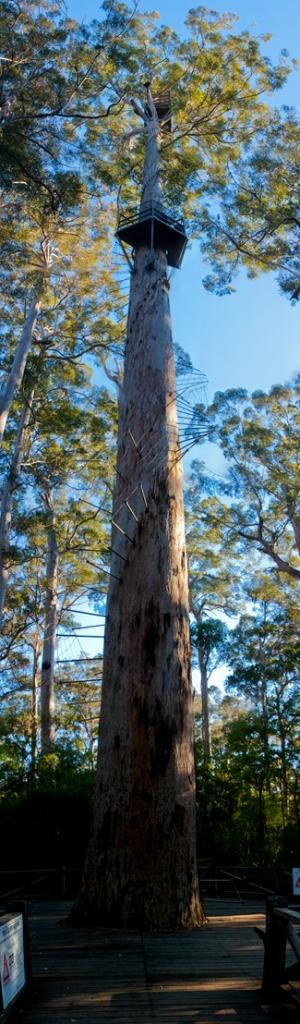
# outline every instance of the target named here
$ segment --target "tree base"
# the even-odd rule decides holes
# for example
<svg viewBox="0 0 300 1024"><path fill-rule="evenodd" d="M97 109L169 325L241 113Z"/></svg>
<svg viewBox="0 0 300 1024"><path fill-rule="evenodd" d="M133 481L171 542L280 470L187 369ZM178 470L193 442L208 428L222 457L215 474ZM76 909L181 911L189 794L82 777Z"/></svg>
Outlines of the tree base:
<svg viewBox="0 0 300 1024"><path fill-rule="evenodd" d="M180 901L170 899L168 894L163 894L161 886L136 886L114 900L111 893L108 899L106 893L103 900L99 894L93 899L88 899L85 892L81 892L71 910L68 920L71 925L95 925L102 927L144 931L166 931L191 930L199 927L206 923L206 917L204 909L198 896L194 896L184 904Z"/></svg>

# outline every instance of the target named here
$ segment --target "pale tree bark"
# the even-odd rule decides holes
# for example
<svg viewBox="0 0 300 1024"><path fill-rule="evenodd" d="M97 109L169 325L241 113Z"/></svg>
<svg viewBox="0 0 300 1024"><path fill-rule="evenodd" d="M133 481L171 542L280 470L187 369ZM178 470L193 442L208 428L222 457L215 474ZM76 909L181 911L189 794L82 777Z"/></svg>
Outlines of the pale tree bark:
<svg viewBox="0 0 300 1024"><path fill-rule="evenodd" d="M281 764L280 781L282 800L281 798L282 810L282 817L283 827L285 827L289 811L289 794L288 775L287 752L287 736L282 709L282 695L284 688L279 685L276 685L276 704L278 727L278 731L280 743L280 756Z"/></svg>
<svg viewBox="0 0 300 1024"><path fill-rule="evenodd" d="M39 636L36 636L33 646L32 684L32 703L31 726L31 757L30 772L32 781L34 781L36 777L38 750L38 702L39 680L39 660L41 652L41 646Z"/></svg>
<svg viewBox="0 0 300 1024"><path fill-rule="evenodd" d="M32 405L34 394L34 389L32 389L29 395L21 415L15 446L12 456L10 466L3 485L1 504L0 529L0 622L4 611L9 569L9 556L10 538L12 518L12 506L14 491L17 484L23 457L25 443L32 410Z"/></svg>
<svg viewBox="0 0 300 1024"><path fill-rule="evenodd" d="M111 574L107 609L94 828L86 862L81 891L71 916L74 922L83 919L121 927L164 928L192 928L204 920L199 898L195 838L195 792L192 699L190 669L188 597L181 468L176 411L175 380L167 274L166 253L139 247L136 252L131 290L124 378L120 407L117 473L114 501ZM150 152L153 159L152 134Z"/></svg>
<svg viewBox="0 0 300 1024"><path fill-rule="evenodd" d="M201 728L203 752L204 766L208 767L210 762L211 754L210 725L209 711L208 688L209 677L208 670L208 656L204 644L197 643L198 662L200 677L201 707ZM201 611L194 602L191 602L191 610L198 625L201 623Z"/></svg>
<svg viewBox="0 0 300 1024"><path fill-rule="evenodd" d="M150 87L147 87L147 102L145 110L144 118L147 130L146 151L146 155L144 164L140 208L141 213L153 204L157 206L163 207L163 201L160 172L160 131L156 111L151 92Z"/></svg>
<svg viewBox="0 0 300 1024"><path fill-rule="evenodd" d="M209 706L208 701L208 683L207 660L206 650L200 645L198 647L198 660L200 675L201 701L201 710L202 716L201 721L202 735L203 753L204 763L207 767L209 765L211 753L210 738Z"/></svg>
<svg viewBox="0 0 300 1024"><path fill-rule="evenodd" d="M21 386L29 353L31 349L37 319L41 306L41 296L43 288L43 281L41 279L32 298L19 343L17 347L7 382L0 396L0 444L2 441L5 429L12 403L18 392Z"/></svg>
<svg viewBox="0 0 300 1024"><path fill-rule="evenodd" d="M262 734L264 753L264 767L266 788L269 793L271 792L270 771L270 749L269 724L268 701L268 689L266 677L266 657L263 643L260 643L258 653L258 663L260 667L261 680L258 684L258 701L260 706L262 723ZM264 609L264 621L266 616L266 606Z"/></svg>
<svg viewBox="0 0 300 1024"><path fill-rule="evenodd" d="M52 750L55 742L55 691L54 672L58 603L57 592L58 570L58 551L55 518L52 495L50 489L44 497L48 512L48 551L44 625L44 635L41 672L41 750L42 754L47 754Z"/></svg>

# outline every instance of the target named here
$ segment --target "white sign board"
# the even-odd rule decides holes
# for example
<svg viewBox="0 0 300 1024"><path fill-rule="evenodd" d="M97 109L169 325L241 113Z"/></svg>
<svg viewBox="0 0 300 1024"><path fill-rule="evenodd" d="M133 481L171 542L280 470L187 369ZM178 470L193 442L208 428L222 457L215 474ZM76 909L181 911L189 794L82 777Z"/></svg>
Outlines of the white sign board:
<svg viewBox="0 0 300 1024"><path fill-rule="evenodd" d="M293 884L293 895L300 896L300 868L293 868L292 870Z"/></svg>
<svg viewBox="0 0 300 1024"><path fill-rule="evenodd" d="M1 981L1 989L3 1005L3 1009L7 1008L11 1002L25 985L24 951L23 930L23 919L22 914L15 914L13 915L6 915L0 922L0 959Z"/></svg>

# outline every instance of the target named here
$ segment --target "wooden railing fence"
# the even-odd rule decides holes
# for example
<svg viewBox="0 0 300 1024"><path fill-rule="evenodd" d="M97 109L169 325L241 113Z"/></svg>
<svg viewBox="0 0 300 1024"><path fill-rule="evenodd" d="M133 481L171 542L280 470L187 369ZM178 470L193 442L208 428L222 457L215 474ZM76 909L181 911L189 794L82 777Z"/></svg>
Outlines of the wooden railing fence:
<svg viewBox="0 0 300 1024"><path fill-rule="evenodd" d="M267 998L277 999L282 988L286 989L295 1001L300 1003L300 908L299 903L295 905L288 905L287 898L273 895L268 897L266 903L266 929L254 928L264 943L264 963L262 985L263 991ZM286 966L287 942L292 949L297 959L293 963Z"/></svg>

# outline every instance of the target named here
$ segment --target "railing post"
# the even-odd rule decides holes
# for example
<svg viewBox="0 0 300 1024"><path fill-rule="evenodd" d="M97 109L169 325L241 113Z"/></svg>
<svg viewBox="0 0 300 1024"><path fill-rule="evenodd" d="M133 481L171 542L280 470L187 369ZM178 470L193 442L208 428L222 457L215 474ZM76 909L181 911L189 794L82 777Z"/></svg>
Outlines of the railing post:
<svg viewBox="0 0 300 1024"><path fill-rule="evenodd" d="M287 900L279 896L269 896L266 901L266 920L265 949L263 975L262 987L264 993L271 997L277 995L283 979L283 975L285 967L286 949L286 942L287 940L285 922L275 914L276 907L284 907Z"/></svg>
<svg viewBox="0 0 300 1024"><path fill-rule="evenodd" d="M66 893L66 866L62 864L61 869L61 889L63 897L65 897Z"/></svg>

